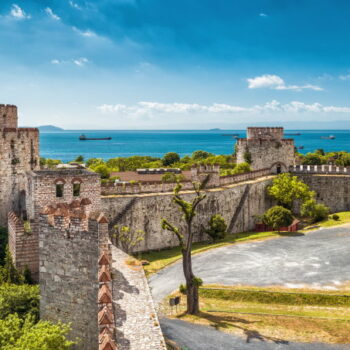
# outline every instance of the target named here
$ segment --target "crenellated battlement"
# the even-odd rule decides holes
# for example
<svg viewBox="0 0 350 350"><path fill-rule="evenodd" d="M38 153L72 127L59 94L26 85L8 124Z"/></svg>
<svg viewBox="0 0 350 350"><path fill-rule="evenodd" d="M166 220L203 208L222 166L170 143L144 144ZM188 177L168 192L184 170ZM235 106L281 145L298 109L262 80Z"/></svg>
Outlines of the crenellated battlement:
<svg viewBox="0 0 350 350"><path fill-rule="evenodd" d="M283 138L284 134L284 128L282 127L248 127L247 130L247 139L269 139L280 140Z"/></svg>
<svg viewBox="0 0 350 350"><path fill-rule="evenodd" d="M13 105L0 104L0 129L5 128L17 128L18 126L18 116L17 107Z"/></svg>

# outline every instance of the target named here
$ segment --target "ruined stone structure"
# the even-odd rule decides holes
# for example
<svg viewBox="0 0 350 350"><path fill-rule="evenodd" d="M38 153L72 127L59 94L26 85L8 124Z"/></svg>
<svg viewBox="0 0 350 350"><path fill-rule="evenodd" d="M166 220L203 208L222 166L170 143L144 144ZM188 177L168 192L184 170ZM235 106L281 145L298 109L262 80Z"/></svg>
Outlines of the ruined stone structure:
<svg viewBox="0 0 350 350"><path fill-rule="evenodd" d="M10 211L14 211L19 217L25 216L25 207L24 200L27 191L26 172L32 170L39 169L39 131L35 128L18 128L17 122L18 118L17 113L17 107L10 105L0 105L0 199L0 226L6 226L7 220L7 216Z"/></svg>
<svg viewBox="0 0 350 350"><path fill-rule="evenodd" d="M252 169L256 170L258 169L269 168L274 173L284 172L288 171L289 167L294 164L294 155L295 151L293 139L284 139L284 129L281 127L247 127L247 138L241 138L237 140L236 149L237 159L237 163L250 162Z"/></svg>

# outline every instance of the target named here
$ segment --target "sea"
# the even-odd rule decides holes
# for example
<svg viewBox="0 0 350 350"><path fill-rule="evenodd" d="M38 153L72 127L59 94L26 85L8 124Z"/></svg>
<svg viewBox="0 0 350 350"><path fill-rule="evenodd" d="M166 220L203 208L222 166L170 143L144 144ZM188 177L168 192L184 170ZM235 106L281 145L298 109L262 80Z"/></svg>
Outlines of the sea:
<svg viewBox="0 0 350 350"><path fill-rule="evenodd" d="M101 158L105 160L116 157L129 157L135 155L146 155L156 157L161 157L168 152L176 152L181 156L189 155L196 150L202 150L216 154L233 154L235 142L235 137L246 137L246 130L185 130L151 131L117 130L113 131L107 130L76 130L72 131L48 132L40 132L40 139L41 157L55 159L65 162L71 161L81 154L85 159L92 158ZM350 130L285 130L286 138L294 138L296 147L304 147L298 151L302 153L312 152L320 147L326 151L350 151ZM79 136L83 134L87 137L112 137L111 140L96 141L90 140L80 141ZM335 136L335 139L321 139L331 135ZM292 135L297 133L301 135Z"/></svg>

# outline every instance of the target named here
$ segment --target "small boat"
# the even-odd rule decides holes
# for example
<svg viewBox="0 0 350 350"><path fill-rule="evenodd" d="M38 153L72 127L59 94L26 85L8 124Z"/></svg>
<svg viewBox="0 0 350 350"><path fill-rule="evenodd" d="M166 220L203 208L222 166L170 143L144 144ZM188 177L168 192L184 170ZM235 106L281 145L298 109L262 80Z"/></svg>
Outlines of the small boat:
<svg viewBox="0 0 350 350"><path fill-rule="evenodd" d="M327 139L331 140L335 139L335 136L334 135L331 135L327 136L321 136L321 139Z"/></svg>
<svg viewBox="0 0 350 350"><path fill-rule="evenodd" d="M304 146L299 146L298 149L302 150L303 148L304 150Z"/></svg>
<svg viewBox="0 0 350 350"><path fill-rule="evenodd" d="M81 136L80 134L79 140L111 140L112 138L112 137L96 138L89 138L85 136L87 135L82 134Z"/></svg>

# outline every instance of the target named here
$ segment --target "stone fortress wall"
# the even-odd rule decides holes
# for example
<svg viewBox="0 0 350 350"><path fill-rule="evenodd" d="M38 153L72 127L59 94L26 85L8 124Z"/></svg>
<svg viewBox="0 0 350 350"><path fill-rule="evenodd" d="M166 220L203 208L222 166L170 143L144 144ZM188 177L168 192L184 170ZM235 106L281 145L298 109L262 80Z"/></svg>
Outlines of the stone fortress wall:
<svg viewBox="0 0 350 350"><path fill-rule="evenodd" d="M142 251L166 248L179 245L177 239L173 234L161 229L161 219L166 218L176 225L182 223L180 211L172 201L172 193L164 193L143 194L135 195L119 195L102 197L102 209L106 214L112 226L116 224L128 226L135 230L142 230L147 234L136 250ZM198 213L194 220L194 230L196 234L195 241L201 241L207 239L204 229L211 216L215 214L220 214L226 219L230 233L248 231L254 227L254 216L259 215L269 208L271 202L266 193L266 187L271 183L273 176L265 176L258 179L248 180L239 183L205 190L207 197L198 207ZM190 200L193 195L193 191L185 191L184 200Z"/></svg>
<svg viewBox="0 0 350 350"><path fill-rule="evenodd" d="M287 171L289 167L295 163L295 158L294 139L287 139L283 138L284 134L284 129L280 127L249 127L247 130L247 138L242 138L238 139L236 148L237 154L237 163L241 163L246 161L246 155L249 154L251 158L251 167L255 170L269 168L274 172L278 172Z"/></svg>
<svg viewBox="0 0 350 350"><path fill-rule="evenodd" d="M19 213L25 210L23 202L26 191L26 172L32 170L39 169L39 131L35 128L18 128L17 122L18 118L17 113L17 107L10 105L0 105L0 198L0 226L6 226L8 213L13 210Z"/></svg>

